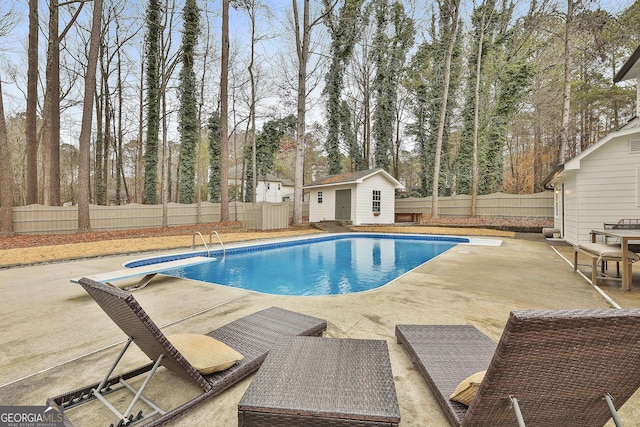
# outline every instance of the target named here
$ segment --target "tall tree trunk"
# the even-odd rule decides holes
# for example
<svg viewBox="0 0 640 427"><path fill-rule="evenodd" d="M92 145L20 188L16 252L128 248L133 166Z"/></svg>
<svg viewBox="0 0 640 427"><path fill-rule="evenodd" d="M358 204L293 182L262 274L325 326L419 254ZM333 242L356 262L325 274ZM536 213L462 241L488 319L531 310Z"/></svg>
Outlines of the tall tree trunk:
<svg viewBox="0 0 640 427"><path fill-rule="evenodd" d="M26 205L35 204L38 202L38 157L37 122L38 82L38 41L39 37L38 14L38 0L29 0L29 30L27 90L25 134L26 148Z"/></svg>
<svg viewBox="0 0 640 427"><path fill-rule="evenodd" d="M97 125L95 140L94 154L95 160L93 179L94 195L94 202L97 206L106 204L103 198L105 181L104 177L106 173L104 166L103 158L104 150L103 146L105 142L104 137L103 120L104 104L108 96L104 94L104 87L103 83L105 79L101 77L99 80L100 83L96 89L95 104L96 121ZM102 61L103 56L101 53L99 61Z"/></svg>
<svg viewBox="0 0 640 427"><path fill-rule="evenodd" d="M129 197L124 177L123 166L123 122L122 124L123 116L122 108L123 104L123 93L121 48L118 48L117 53L117 83L118 105L117 115L118 115L116 156L116 204L121 206L121 198L122 183L124 183L126 193L126 200L129 200ZM118 32L116 32L116 45L121 47L119 39ZM119 29L119 24L117 21L116 25Z"/></svg>
<svg viewBox="0 0 640 427"><path fill-rule="evenodd" d="M94 0L94 5L90 41L89 54L84 86L84 100L82 121L79 144L78 213L78 232L86 232L90 230L89 200L90 188L90 152L92 120L93 104L96 87L96 72L99 53L102 11L102 0Z"/></svg>
<svg viewBox="0 0 640 427"><path fill-rule="evenodd" d="M572 51L571 33L573 24L575 6L582 0L567 0L567 12L565 26L564 53L564 76L563 97L562 116L561 121L560 140L558 154L558 164L562 164L565 162L568 149L569 139L570 108L571 88Z"/></svg>
<svg viewBox="0 0 640 427"><path fill-rule="evenodd" d="M104 74L103 91L104 101L103 105L104 109L103 111L104 115L104 138L102 147L103 151L102 158L102 169L103 173L102 177L103 181L102 190L102 194L100 197L104 205L109 205L109 190L108 192L110 178L109 177L109 160L110 146L112 143L111 118L112 116L110 98L110 91L107 73Z"/></svg>
<svg viewBox="0 0 640 427"><path fill-rule="evenodd" d="M432 218L439 218L438 209L438 198L439 184L440 166L442 151L443 139L447 108L452 56L457 32L457 28L460 4L460 0L451 0L450 6L451 16L451 25L449 39L447 49L445 56L445 61L443 73L443 92L442 101L439 118L434 165L432 192Z"/></svg>
<svg viewBox="0 0 640 427"><path fill-rule="evenodd" d="M50 7L46 73L46 88L44 106L44 121L45 127L44 138L45 142L43 168L44 186L44 205L60 205L59 153L60 133L60 89L59 66L59 46L60 38L58 33L59 19L58 3L52 0Z"/></svg>
<svg viewBox="0 0 640 427"><path fill-rule="evenodd" d="M303 179L305 138L306 128L306 88L307 66L310 48L310 34L311 30L310 21L310 0L304 0L303 21L303 27L301 31L300 27L299 14L297 4L297 0L292 0L295 24L296 49L298 61L297 108L296 149L294 183L294 194L293 225L302 224Z"/></svg>
<svg viewBox="0 0 640 427"><path fill-rule="evenodd" d="M169 179L170 171L170 149L168 141L168 115L166 98L167 66L167 59L165 43L165 38L161 36L160 77L160 92L161 108L160 113L162 128L162 153L161 178L161 192L162 214L162 227L168 227L168 215L169 187L170 183ZM167 10L166 4L164 9Z"/></svg>
<svg viewBox="0 0 640 427"><path fill-rule="evenodd" d="M160 117L161 87L160 64L162 31L161 24L162 7L159 0L150 0L147 9L147 32L145 48L147 95L146 104L147 108L146 121L147 128L144 158L144 180L143 203L148 204L157 204L158 170L158 152Z"/></svg>
<svg viewBox="0 0 640 427"><path fill-rule="evenodd" d="M472 170L471 197L470 217L476 217L476 212L478 189L478 176L479 172L478 157L478 140L479 118L479 103L481 76L483 50L483 46L485 31L486 5L486 0L485 0L481 17L479 38L478 43L476 70L476 77L474 93L474 112L473 135L473 147Z"/></svg>
<svg viewBox="0 0 640 427"><path fill-rule="evenodd" d="M251 90L251 102L250 107L251 129L252 157L252 177L253 199L253 204L257 203L257 161L256 138L256 111L256 84L253 69L254 65L255 51L255 2L251 1L250 11L251 25L251 56L248 71L250 76Z"/></svg>
<svg viewBox="0 0 640 427"><path fill-rule="evenodd" d="M229 222L228 181L228 90L229 52L229 0L222 0L222 35L220 97L220 154L221 158L220 163L220 199L221 203L220 214L220 218L221 222Z"/></svg>
<svg viewBox="0 0 640 427"><path fill-rule="evenodd" d="M143 163L144 147L143 139L144 131L144 75L144 56L140 62L140 86L138 95L138 137L136 143L135 174L135 203L142 203L143 199L144 185Z"/></svg>
<svg viewBox="0 0 640 427"><path fill-rule="evenodd" d="M363 158L365 170L370 168L371 134L371 108L370 104L371 98L370 83L368 77L365 77L364 82L363 99L364 97L363 113L364 117L363 130Z"/></svg>
<svg viewBox="0 0 640 427"><path fill-rule="evenodd" d="M11 158L9 150L8 138L4 112L2 88L0 78L0 236L8 236L13 234L12 202L13 192L13 180L11 164Z"/></svg>
<svg viewBox="0 0 640 427"><path fill-rule="evenodd" d="M533 138L534 160L534 165L533 169L534 177L534 193L544 191L542 183L543 178L542 149L543 151L542 136L542 132L540 123L538 120L534 120L533 125ZM534 106L534 116L538 115L539 106Z"/></svg>

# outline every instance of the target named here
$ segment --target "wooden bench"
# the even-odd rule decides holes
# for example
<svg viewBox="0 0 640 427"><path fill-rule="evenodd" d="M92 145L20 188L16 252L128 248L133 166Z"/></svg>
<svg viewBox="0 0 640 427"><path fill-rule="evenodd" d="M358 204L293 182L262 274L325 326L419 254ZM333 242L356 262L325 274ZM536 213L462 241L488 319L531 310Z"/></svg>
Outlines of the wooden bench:
<svg viewBox="0 0 640 427"><path fill-rule="evenodd" d="M406 222L421 223L423 214L420 212L398 212L396 213L395 214L395 222L399 223L402 222Z"/></svg>
<svg viewBox="0 0 640 427"><path fill-rule="evenodd" d="M136 285L130 287L137 289L145 287L156 275L172 269L194 265L209 262L215 261L215 258L200 256L194 256L165 262L161 262L137 267L129 268L88 276L88 278L101 283L109 283L113 281L143 276ZM81 278L75 278L71 279L71 283L77 283Z"/></svg>
<svg viewBox="0 0 640 427"><path fill-rule="evenodd" d="M601 265L601 275L609 279L618 280L623 280L619 277L615 277L606 276L604 272L604 263L608 261L623 262L622 257L622 249L618 246L610 245L603 243L585 243L574 246L574 271L577 271L578 261L578 255L583 254L591 259L592 275L592 284L597 284L597 280L599 276L598 267L599 262ZM640 259L634 252L629 252L627 263L630 264Z"/></svg>

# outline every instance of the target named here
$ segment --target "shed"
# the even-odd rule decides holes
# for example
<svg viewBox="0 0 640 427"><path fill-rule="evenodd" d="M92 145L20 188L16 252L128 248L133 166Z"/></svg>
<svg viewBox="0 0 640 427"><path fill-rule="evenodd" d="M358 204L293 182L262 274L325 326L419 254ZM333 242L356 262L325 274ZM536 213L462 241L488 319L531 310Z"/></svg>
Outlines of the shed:
<svg viewBox="0 0 640 427"><path fill-rule="evenodd" d="M635 119L631 126L611 133L560 167L550 180L554 193L554 227L560 230L564 240L572 244L584 243L590 241L590 230L603 228L603 223L615 223L624 218L640 218L640 127Z"/></svg>
<svg viewBox="0 0 640 427"><path fill-rule="evenodd" d="M554 227L558 229L566 242L573 244L590 242L590 230L603 228L604 223L614 223L627 218L635 219L640 218L640 121L637 115L620 129L609 134L576 156L558 167L554 173L547 179L547 187L554 190ZM640 78L640 45L614 77L614 82ZM640 91L638 91L638 110L640 113Z"/></svg>
<svg viewBox="0 0 640 427"><path fill-rule="evenodd" d="M334 220L348 221L354 225L369 224L390 224L394 222L395 210L395 189L402 189L403 185L387 172L381 168L371 170L361 171L335 175L331 175L304 186L310 192L309 215L309 221L314 222Z"/></svg>

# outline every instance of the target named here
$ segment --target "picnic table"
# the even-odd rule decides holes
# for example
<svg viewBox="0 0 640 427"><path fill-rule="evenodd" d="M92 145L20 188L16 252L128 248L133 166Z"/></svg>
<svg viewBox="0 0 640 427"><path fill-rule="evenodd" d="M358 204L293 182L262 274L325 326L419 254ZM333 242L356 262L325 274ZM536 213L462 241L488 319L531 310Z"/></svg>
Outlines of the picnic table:
<svg viewBox="0 0 640 427"><path fill-rule="evenodd" d="M635 240L640 240L640 229L606 229L604 230L591 230L591 237L592 243L596 243L596 238L599 234L604 237L604 241L606 242L608 238L612 238L619 239L621 246L621 260L627 260L629 256L629 242ZM630 262L622 262L622 290L630 290L632 281L632 267Z"/></svg>

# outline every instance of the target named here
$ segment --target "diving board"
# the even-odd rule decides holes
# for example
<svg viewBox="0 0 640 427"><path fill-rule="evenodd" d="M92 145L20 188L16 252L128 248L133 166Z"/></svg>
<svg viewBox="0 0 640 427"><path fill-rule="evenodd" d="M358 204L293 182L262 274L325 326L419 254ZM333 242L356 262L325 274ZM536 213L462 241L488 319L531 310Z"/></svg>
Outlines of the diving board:
<svg viewBox="0 0 640 427"><path fill-rule="evenodd" d="M141 276L143 276L136 285L130 287L138 289L145 287L156 275L172 269L200 264L215 261L215 258L200 256L193 256L195 257L184 258L171 261L155 263L138 267L129 268L88 276L88 278L101 283L109 283L113 281L126 279ZM81 278L75 278L71 279L71 283L77 283Z"/></svg>

